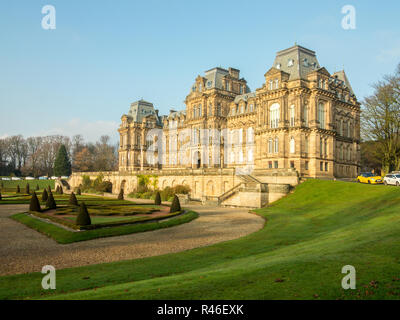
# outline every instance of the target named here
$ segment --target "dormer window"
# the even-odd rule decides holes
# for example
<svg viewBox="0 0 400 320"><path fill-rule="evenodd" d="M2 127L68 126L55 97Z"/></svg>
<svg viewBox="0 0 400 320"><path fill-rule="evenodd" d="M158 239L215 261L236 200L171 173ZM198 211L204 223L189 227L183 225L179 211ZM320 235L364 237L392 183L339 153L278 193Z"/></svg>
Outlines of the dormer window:
<svg viewBox="0 0 400 320"><path fill-rule="evenodd" d="M230 86L229 82L226 82L226 90L229 91L230 90Z"/></svg>
<svg viewBox="0 0 400 320"><path fill-rule="evenodd" d="M294 59L289 59L288 62L287 66L290 67L294 65Z"/></svg>
<svg viewBox="0 0 400 320"><path fill-rule="evenodd" d="M273 90L273 82L271 79L269 82L269 90Z"/></svg>
<svg viewBox="0 0 400 320"><path fill-rule="evenodd" d="M276 66L277 69L281 69L281 64L279 63L277 63Z"/></svg>
<svg viewBox="0 0 400 320"><path fill-rule="evenodd" d="M192 88L192 92L195 92L196 90L196 86L193 86Z"/></svg>
<svg viewBox="0 0 400 320"><path fill-rule="evenodd" d="M212 85L212 81L208 81L207 83L207 87L210 88Z"/></svg>
<svg viewBox="0 0 400 320"><path fill-rule="evenodd" d="M244 86L240 85L240 94L243 94L243 87Z"/></svg>

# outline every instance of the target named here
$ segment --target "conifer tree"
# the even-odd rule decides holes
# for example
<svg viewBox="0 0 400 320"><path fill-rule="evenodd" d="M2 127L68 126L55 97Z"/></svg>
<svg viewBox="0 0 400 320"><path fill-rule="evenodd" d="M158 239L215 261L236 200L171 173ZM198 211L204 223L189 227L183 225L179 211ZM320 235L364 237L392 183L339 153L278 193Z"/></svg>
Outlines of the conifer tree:
<svg viewBox="0 0 400 320"><path fill-rule="evenodd" d="M47 201L48 197L48 193L46 189L44 189L42 193L42 198L40 199L44 202L45 201Z"/></svg>
<svg viewBox="0 0 400 320"><path fill-rule="evenodd" d="M37 183L36 187L36 191L39 191L40 189L39 185Z"/></svg>
<svg viewBox="0 0 400 320"><path fill-rule="evenodd" d="M88 212L87 208L84 202L83 201L80 205L79 212L77 216L76 223L76 225L83 226L91 225L91 221L90 216Z"/></svg>
<svg viewBox="0 0 400 320"><path fill-rule="evenodd" d="M159 191L156 192L155 201L155 205L161 205L161 196Z"/></svg>
<svg viewBox="0 0 400 320"><path fill-rule="evenodd" d="M30 187L28 182L25 187L25 192L26 194L30 194Z"/></svg>
<svg viewBox="0 0 400 320"><path fill-rule="evenodd" d="M52 193L50 193L46 202L46 207L50 209L55 209L57 208L56 203L55 201Z"/></svg>
<svg viewBox="0 0 400 320"><path fill-rule="evenodd" d="M33 211L40 212L41 210L39 201L35 192L34 192L31 198L30 202L29 211Z"/></svg>
<svg viewBox="0 0 400 320"><path fill-rule="evenodd" d="M62 176L69 176L71 173L71 164L65 145L61 145L58 151L54 164L54 175L59 177Z"/></svg>
<svg viewBox="0 0 400 320"><path fill-rule="evenodd" d="M74 193L75 192L71 192L69 200L69 204L71 205L78 206L78 202L76 197Z"/></svg>
<svg viewBox="0 0 400 320"><path fill-rule="evenodd" d="M181 208L179 199L176 194L175 196L174 194L174 196L170 209L170 213L172 213L176 212L181 211Z"/></svg>
<svg viewBox="0 0 400 320"><path fill-rule="evenodd" d="M124 200L124 191L121 187L120 192L118 196L118 200Z"/></svg>
<svg viewBox="0 0 400 320"><path fill-rule="evenodd" d="M16 193L20 193L20 186L18 184L17 187Z"/></svg>
<svg viewBox="0 0 400 320"><path fill-rule="evenodd" d="M76 192L77 195L81 195L81 190L79 187Z"/></svg>

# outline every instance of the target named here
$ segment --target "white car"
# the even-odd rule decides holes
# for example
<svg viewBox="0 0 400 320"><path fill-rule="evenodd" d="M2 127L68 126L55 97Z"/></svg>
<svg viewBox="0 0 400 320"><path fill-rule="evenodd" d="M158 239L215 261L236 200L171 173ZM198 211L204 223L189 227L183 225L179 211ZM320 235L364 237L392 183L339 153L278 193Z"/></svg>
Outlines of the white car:
<svg viewBox="0 0 400 320"><path fill-rule="evenodd" d="M19 180L23 180L21 178L17 177L12 177L11 180L15 181Z"/></svg>
<svg viewBox="0 0 400 320"><path fill-rule="evenodd" d="M398 173L394 174L388 174L384 177L383 181L385 185L391 185L400 186L400 174Z"/></svg>
<svg viewBox="0 0 400 320"><path fill-rule="evenodd" d="M32 177L29 176L24 179L26 180L33 180L36 178Z"/></svg>
<svg viewBox="0 0 400 320"><path fill-rule="evenodd" d="M61 176L61 179L69 179L69 176Z"/></svg>

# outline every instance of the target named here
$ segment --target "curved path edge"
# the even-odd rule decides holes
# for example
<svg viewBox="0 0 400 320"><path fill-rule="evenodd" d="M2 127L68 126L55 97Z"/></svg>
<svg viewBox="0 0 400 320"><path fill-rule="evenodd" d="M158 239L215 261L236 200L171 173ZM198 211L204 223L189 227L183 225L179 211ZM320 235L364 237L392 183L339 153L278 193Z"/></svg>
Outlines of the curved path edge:
<svg viewBox="0 0 400 320"><path fill-rule="evenodd" d="M211 207L188 205L183 207L197 212L200 216L193 221L173 227L146 232L127 235L96 239L68 244L59 244L52 239L20 223L9 218L12 214L27 211L28 205L0 205L0 275L5 275L34 272L40 272L44 265L52 265L57 269L81 266L141 258L179 252L239 238L259 230L264 226L265 219L257 215L249 213L247 209Z"/></svg>

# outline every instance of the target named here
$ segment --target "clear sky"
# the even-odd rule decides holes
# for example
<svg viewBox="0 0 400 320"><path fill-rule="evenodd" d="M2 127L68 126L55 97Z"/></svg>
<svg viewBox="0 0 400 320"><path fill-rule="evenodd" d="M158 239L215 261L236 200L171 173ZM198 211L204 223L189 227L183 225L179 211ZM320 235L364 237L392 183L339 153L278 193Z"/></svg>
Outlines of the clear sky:
<svg viewBox="0 0 400 320"><path fill-rule="evenodd" d="M227 0L179 1L171 0L113 1L37 0L16 1L0 1L0 137L17 134L30 135L62 134L70 135L82 133L88 141L93 141L103 134L110 134L115 140L121 115L128 112L130 103L141 98L153 102L163 115L173 108L184 109L183 100L188 93L196 76L215 66L239 68L253 91L265 81L263 75L272 65L276 52L297 43L315 51L320 64L332 73L344 68L359 100L371 93L371 85L385 74L393 72L400 60L400 42L399 1L241 1ZM341 27L342 7L349 4L356 8L356 30L345 30ZM56 10L56 30L44 30L41 25L43 5L52 4Z"/></svg>

